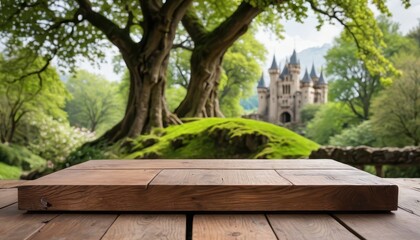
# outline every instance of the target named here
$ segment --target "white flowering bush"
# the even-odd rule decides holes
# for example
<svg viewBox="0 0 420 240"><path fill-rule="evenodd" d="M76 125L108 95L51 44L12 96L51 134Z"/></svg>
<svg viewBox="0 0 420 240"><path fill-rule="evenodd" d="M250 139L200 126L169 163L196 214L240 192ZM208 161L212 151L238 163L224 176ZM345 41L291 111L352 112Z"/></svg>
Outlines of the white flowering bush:
<svg viewBox="0 0 420 240"><path fill-rule="evenodd" d="M30 132L36 132L30 142L28 148L34 153L47 160L49 168L54 168L55 165L63 163L69 155L79 147L86 142L91 141L95 138L95 134L86 129L82 128L72 127L65 121L55 120L50 116L43 115L35 117L29 121Z"/></svg>

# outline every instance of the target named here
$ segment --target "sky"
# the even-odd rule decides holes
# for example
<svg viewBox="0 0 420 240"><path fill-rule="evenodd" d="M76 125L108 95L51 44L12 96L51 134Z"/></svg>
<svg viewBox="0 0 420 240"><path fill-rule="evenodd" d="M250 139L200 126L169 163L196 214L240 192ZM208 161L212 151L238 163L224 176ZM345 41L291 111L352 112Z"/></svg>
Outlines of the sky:
<svg viewBox="0 0 420 240"><path fill-rule="evenodd" d="M271 64L273 53L280 62L284 63L284 59L291 54L294 48L298 52L311 47L319 47L328 43L333 43L334 38L338 36L342 30L342 26L337 23L336 25L326 24L318 31L316 29L317 22L314 15L310 15L304 22L303 24L292 21L286 21L283 23L284 27L284 39L278 40L271 34L261 32L257 34L257 39L264 43L269 53L264 68L268 68ZM420 0L412 0L412 6L408 9L403 8L400 0L389 0L387 4L393 15L392 20L399 23L401 32L405 34L419 23L420 15ZM117 81L121 80L121 74L113 73L112 56L118 53L118 49L114 48L111 50L106 52L108 63L101 64L99 68L86 62L80 62L80 67L89 71L104 75L108 80ZM377 14L377 11L373 11Z"/></svg>

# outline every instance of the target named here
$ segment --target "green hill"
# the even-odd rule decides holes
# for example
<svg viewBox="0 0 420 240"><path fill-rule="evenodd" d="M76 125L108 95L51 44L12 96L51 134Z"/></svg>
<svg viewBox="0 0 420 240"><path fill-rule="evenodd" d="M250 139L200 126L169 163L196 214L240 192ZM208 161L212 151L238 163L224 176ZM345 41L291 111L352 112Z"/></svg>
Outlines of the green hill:
<svg viewBox="0 0 420 240"><path fill-rule="evenodd" d="M309 156L311 151L317 149L319 145L289 130L269 123L247 119L235 118L209 118L205 119L183 119L186 123L182 125L172 126L165 129L156 129L149 135L142 135L131 142L128 147L128 153L125 158L135 159L144 158L166 158L170 159L189 158L205 159L212 158L269 158L273 159L292 158L303 158Z"/></svg>

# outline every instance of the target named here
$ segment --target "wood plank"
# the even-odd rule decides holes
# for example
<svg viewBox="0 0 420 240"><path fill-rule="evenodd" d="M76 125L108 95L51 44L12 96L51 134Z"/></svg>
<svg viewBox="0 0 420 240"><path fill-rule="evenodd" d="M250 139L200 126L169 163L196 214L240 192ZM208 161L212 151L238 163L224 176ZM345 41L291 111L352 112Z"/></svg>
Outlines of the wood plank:
<svg viewBox="0 0 420 240"><path fill-rule="evenodd" d="M180 240L186 238L186 215L151 214L124 214L119 216L113 225L109 229L103 238L103 240L124 239L143 239L147 240L152 239L169 239Z"/></svg>
<svg viewBox="0 0 420 240"><path fill-rule="evenodd" d="M2 208L17 202L17 189L0 189L0 208Z"/></svg>
<svg viewBox="0 0 420 240"><path fill-rule="evenodd" d="M30 181L19 186L19 188L23 188L29 186L51 185L88 186L118 185L133 186L139 186L146 188L148 184L160 171L158 170L92 170L84 170L72 171L65 169L45 176L36 180Z"/></svg>
<svg viewBox="0 0 420 240"><path fill-rule="evenodd" d="M58 215L56 214L51 214L27 213L24 211L19 211L16 204L0 209L0 239L16 240L27 239L48 223L52 219Z"/></svg>
<svg viewBox="0 0 420 240"><path fill-rule="evenodd" d="M276 170L243 170L231 169L227 170L205 169L164 169L156 176L157 170L131 169L133 170L64 170L34 181L19 187L19 208L29 210L132 211L278 211L287 210L328 211L393 210L397 210L398 187L369 174L356 170Z"/></svg>
<svg viewBox="0 0 420 240"><path fill-rule="evenodd" d="M377 185L388 186L393 186L397 187L397 185L384 180L376 176L360 170L276 170L280 175L288 180L295 185L313 186L316 185L356 185L367 186L365 185L373 186Z"/></svg>
<svg viewBox="0 0 420 240"><path fill-rule="evenodd" d="M340 224L333 218L329 215L325 214L315 214L308 213L304 214L269 214L267 217L278 239L341 239L358 239L357 237Z"/></svg>
<svg viewBox="0 0 420 240"><path fill-rule="evenodd" d="M0 189L9 188L14 188L26 182L26 180L0 180Z"/></svg>
<svg viewBox="0 0 420 240"><path fill-rule="evenodd" d="M387 239L392 240L397 239L401 240L408 239L406 240L420 239L420 219L419 217L402 210L391 213L379 213L375 214L371 213L367 214L360 213L356 214L335 214L337 219L365 239Z"/></svg>
<svg viewBox="0 0 420 240"><path fill-rule="evenodd" d="M400 186L405 186L413 189L417 191L420 191L420 178L386 178L386 180L391 182Z"/></svg>
<svg viewBox="0 0 420 240"><path fill-rule="evenodd" d="M247 169L252 170L263 169L354 169L353 167L333 160L327 160L313 159L309 160L299 159L275 160L248 160L228 159L230 160L222 159L196 159L192 160L91 160L68 168L69 170L94 169Z"/></svg>
<svg viewBox="0 0 420 240"><path fill-rule="evenodd" d="M291 185L290 182L280 176L273 170L219 170L189 169L165 169L150 183L150 186L161 185L189 185L187 186L196 185L202 185L206 186L217 185L215 186L238 185L242 186L249 185L285 185L283 186Z"/></svg>
<svg viewBox="0 0 420 240"><path fill-rule="evenodd" d="M46 226L42 228L35 234L31 238L31 240L58 239L64 240L67 239L82 239L86 240L93 239L97 240L101 238L112 224L118 215L114 214L77 214L67 213L59 216L50 221Z"/></svg>
<svg viewBox="0 0 420 240"><path fill-rule="evenodd" d="M230 215L195 215L193 221L193 239L201 240L202 239L210 239L214 240L221 239L256 239L273 240L277 239L266 218L263 214L235 214Z"/></svg>
<svg viewBox="0 0 420 240"><path fill-rule="evenodd" d="M408 212L416 215L420 217L420 191L412 190L414 189L410 188L404 186L399 188L399 199L398 204L399 208L400 208Z"/></svg>

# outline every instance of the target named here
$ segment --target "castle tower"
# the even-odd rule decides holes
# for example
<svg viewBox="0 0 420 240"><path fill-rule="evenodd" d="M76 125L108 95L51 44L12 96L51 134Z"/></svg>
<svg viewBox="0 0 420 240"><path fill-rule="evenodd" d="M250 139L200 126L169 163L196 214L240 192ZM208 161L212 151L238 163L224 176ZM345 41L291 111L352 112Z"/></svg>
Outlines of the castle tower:
<svg viewBox="0 0 420 240"><path fill-rule="evenodd" d="M296 50L294 50L290 59L289 66L288 65L289 71L290 76L291 74L291 84L290 82L291 88L291 93L293 93L297 91L299 91L300 85L300 61L298 60Z"/></svg>
<svg viewBox="0 0 420 240"><path fill-rule="evenodd" d="M267 104L268 90L265 84L264 78L264 74L262 74L260 79L258 83L257 89L258 95L258 110L257 114L261 116L266 116L267 112Z"/></svg>
<svg viewBox="0 0 420 240"><path fill-rule="evenodd" d="M309 103L313 103L313 95L311 95L311 90L313 90L313 82L311 78L309 76L307 69L305 70L305 74L301 82L301 87L302 97L301 102L302 100L302 106L307 104Z"/></svg>
<svg viewBox="0 0 420 240"><path fill-rule="evenodd" d="M278 103L277 99L278 93L278 79L279 71L280 71L277 64L275 56L273 56L273 59L272 64L268 71L269 73L270 78L269 95L268 110L269 112L268 117L268 121L274 123L276 122L277 111Z"/></svg>

